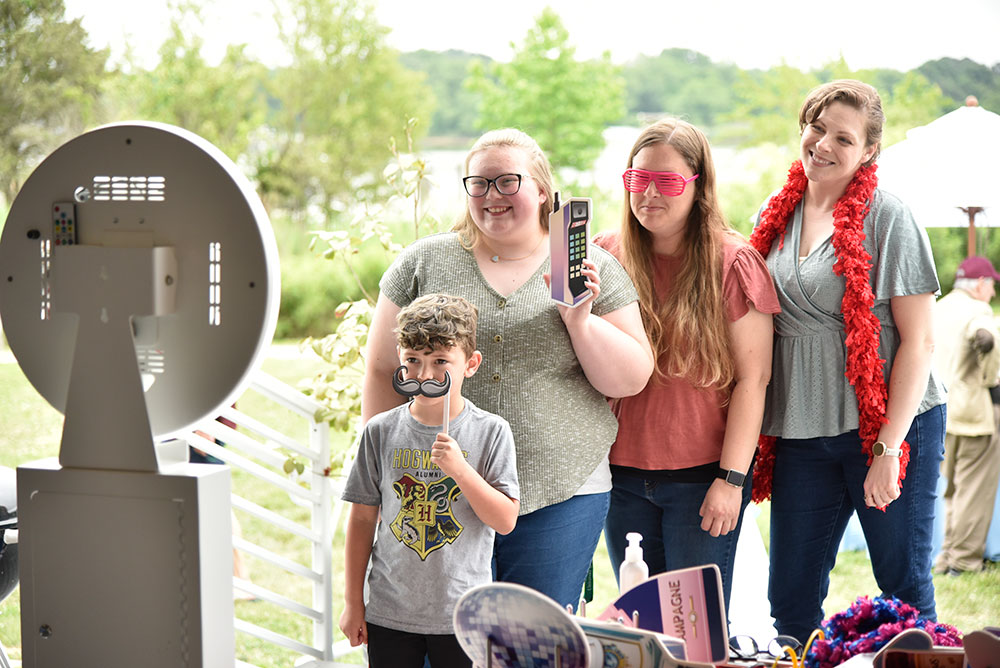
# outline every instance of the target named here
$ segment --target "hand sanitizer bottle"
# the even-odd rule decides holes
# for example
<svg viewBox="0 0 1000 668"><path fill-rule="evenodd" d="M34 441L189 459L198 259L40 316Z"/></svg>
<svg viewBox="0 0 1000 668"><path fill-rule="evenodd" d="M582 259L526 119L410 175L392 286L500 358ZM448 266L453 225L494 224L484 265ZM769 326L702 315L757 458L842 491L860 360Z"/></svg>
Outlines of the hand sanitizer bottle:
<svg viewBox="0 0 1000 668"><path fill-rule="evenodd" d="M642 539L641 533L631 532L626 535L628 543L625 552L625 560L621 563L619 571L619 589L621 594L647 579L649 574L647 564L643 561L640 543Z"/></svg>

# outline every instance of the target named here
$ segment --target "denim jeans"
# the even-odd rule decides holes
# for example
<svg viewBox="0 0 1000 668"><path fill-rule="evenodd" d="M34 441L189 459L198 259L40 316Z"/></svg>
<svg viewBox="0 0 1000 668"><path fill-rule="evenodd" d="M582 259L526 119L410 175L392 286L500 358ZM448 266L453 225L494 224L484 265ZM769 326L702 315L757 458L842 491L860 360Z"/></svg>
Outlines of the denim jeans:
<svg viewBox="0 0 1000 668"><path fill-rule="evenodd" d="M609 494L605 493L583 494L519 517L515 529L508 535L496 535L493 566L494 579L528 586L550 597L562 607L572 605L575 611L598 542L608 508Z"/></svg>
<svg viewBox="0 0 1000 668"><path fill-rule="evenodd" d="M700 509L711 482L666 482L613 473L613 484L610 507L605 525L605 539L615 576L625 555L626 533L635 531L642 535L643 558L649 568L650 575L678 569L715 563L721 572L725 604L728 611L737 544L744 511L750 500L750 483L745 484L738 523L734 530L723 536L713 537L701 528Z"/></svg>
<svg viewBox="0 0 1000 668"><path fill-rule="evenodd" d="M874 577L881 591L915 607L925 617L936 621L936 613L931 559L934 512L940 464L944 453L945 407L941 405L916 416L905 439L910 444L910 458L900 496L883 511L865 506L863 485L868 469L857 430L833 437L805 439L777 439L770 519L770 566L769 597L777 633L791 635L805 642L813 629L819 626L824 616L822 605L829 589L829 574L835 564L838 548L850 516L857 512L869 550ZM858 591L858 595L877 593Z"/></svg>

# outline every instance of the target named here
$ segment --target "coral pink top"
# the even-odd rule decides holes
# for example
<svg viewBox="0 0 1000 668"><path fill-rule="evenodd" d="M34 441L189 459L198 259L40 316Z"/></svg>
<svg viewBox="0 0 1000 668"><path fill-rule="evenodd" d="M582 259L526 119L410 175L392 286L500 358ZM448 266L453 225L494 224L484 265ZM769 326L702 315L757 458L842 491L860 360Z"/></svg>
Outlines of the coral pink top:
<svg viewBox="0 0 1000 668"><path fill-rule="evenodd" d="M694 467L720 461L728 412L727 393L715 388L698 388L682 378L664 378L655 373L640 394L622 399L612 406L620 427L610 454L610 464L649 470L674 470ZM760 312L774 314L780 310L772 279L758 251L733 237L723 244L723 292L727 317L733 323L748 313L751 304ZM657 294L665 294L680 269L682 261L680 257L654 255L654 283ZM591 242L606 249L621 261L618 233L600 233Z"/></svg>

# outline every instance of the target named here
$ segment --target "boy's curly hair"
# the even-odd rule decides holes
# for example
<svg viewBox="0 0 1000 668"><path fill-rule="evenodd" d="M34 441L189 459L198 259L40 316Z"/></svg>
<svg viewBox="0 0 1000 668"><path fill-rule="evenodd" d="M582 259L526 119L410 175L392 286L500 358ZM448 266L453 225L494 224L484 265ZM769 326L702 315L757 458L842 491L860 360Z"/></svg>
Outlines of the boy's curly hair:
<svg viewBox="0 0 1000 668"><path fill-rule="evenodd" d="M471 356L476 350L476 331L478 311L474 304L463 298L444 294L429 294L417 298L399 312L395 331L399 347L418 350L460 346L467 356Z"/></svg>

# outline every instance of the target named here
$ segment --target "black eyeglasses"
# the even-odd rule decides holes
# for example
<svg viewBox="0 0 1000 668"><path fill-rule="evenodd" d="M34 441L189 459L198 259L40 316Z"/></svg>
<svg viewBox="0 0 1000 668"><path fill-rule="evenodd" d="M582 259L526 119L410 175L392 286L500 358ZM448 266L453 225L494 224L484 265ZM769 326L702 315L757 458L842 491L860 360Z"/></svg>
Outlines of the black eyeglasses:
<svg viewBox="0 0 1000 668"><path fill-rule="evenodd" d="M469 196L474 197L484 197L488 192L491 183L500 195L513 195L519 192L523 176L519 174L502 174L493 179L489 179L481 176L467 176L462 179L465 189Z"/></svg>

